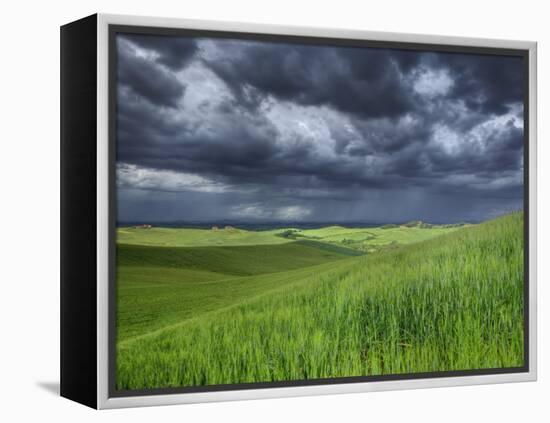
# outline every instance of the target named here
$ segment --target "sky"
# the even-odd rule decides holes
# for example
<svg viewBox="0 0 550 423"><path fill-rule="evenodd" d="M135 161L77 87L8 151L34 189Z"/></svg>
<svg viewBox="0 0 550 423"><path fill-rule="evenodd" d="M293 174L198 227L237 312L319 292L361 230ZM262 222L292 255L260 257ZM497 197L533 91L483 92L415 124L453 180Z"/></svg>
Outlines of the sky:
<svg viewBox="0 0 550 423"><path fill-rule="evenodd" d="M333 222L396 223L415 220L437 223L485 220L523 207L523 65L520 57L372 48L312 45L231 39L119 34L117 38L116 185L119 222Z"/></svg>

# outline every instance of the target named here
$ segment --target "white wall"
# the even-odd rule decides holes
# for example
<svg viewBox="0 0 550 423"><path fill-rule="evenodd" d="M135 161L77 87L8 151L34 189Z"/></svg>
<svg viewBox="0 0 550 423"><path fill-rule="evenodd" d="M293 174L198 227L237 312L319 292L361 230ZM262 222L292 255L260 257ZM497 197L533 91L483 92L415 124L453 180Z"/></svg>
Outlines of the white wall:
<svg viewBox="0 0 550 423"><path fill-rule="evenodd" d="M550 183L546 140L550 127L546 118L550 99L547 92L550 69L548 11L544 11L544 1L473 0L445 1L438 0L320 1L281 0L266 2L260 0L192 1L159 0L29 1L3 3L1 33L1 91L0 183L2 192L0 242L3 253L0 268L0 322L2 333L0 352L0 388L2 396L0 415L13 415L4 421L32 420L89 421L166 421L180 418L189 421L334 421L465 422L550 421L550 372L546 359L549 353L548 336L541 336L548 328L549 313L546 306L549 296L549 201L543 194ZM362 394L111 411L98 413L57 397L51 392L58 380L59 230L59 25L95 12L115 13L288 24L373 30L532 40L539 41L539 291L539 383Z"/></svg>

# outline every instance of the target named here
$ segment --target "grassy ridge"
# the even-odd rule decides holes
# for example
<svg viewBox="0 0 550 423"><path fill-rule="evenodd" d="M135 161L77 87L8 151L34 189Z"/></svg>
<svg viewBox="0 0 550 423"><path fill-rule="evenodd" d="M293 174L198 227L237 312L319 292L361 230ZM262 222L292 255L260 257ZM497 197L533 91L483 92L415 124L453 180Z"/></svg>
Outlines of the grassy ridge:
<svg viewBox="0 0 550 423"><path fill-rule="evenodd" d="M295 269L341 259L355 252L345 253L350 249L325 248L319 243L305 243L294 242L278 245L267 245L220 247L152 247L148 246L117 244L117 266L138 266L201 270L232 275L242 276L276 272Z"/></svg>
<svg viewBox="0 0 550 423"><path fill-rule="evenodd" d="M154 227L150 229L145 229L126 227L117 229L117 242L124 244L133 244L157 246L188 247L210 246L245 245L283 244L290 241L274 235L276 231L250 231L236 228L232 228L227 230L223 228L217 230L207 229L183 228L172 228Z"/></svg>
<svg viewBox="0 0 550 423"><path fill-rule="evenodd" d="M311 240L303 239L305 240L299 240L295 242L296 244L311 247L325 251L339 254L347 256L359 256L364 254L356 250L338 245Z"/></svg>
<svg viewBox="0 0 550 423"><path fill-rule="evenodd" d="M361 251L376 251L386 246L393 245L405 245L434 238L438 236L453 232L461 228L458 227L451 227L439 225L432 225L428 228L425 228L420 225L411 227L403 225L391 225L391 227L355 228L351 228L339 226L333 226L316 229L303 230L295 229L295 233L299 238L314 239L327 243L341 245Z"/></svg>
<svg viewBox="0 0 550 423"><path fill-rule="evenodd" d="M117 316L118 340L122 341L204 313L234 304L238 301L268 292L302 279L313 270L307 270L319 265L321 270L333 267L332 262L345 259L351 254L356 255L355 251L323 244L293 242L288 244L227 247L156 247L118 244L117 249Z"/></svg>
<svg viewBox="0 0 550 423"><path fill-rule="evenodd" d="M332 269L305 273L299 282L290 283L271 293L217 312L208 313L178 325L117 345L117 389L132 389L335 377L519 366L523 365L523 213L517 213L483 224L458 230L454 233L392 251L335 262Z"/></svg>
<svg viewBox="0 0 550 423"><path fill-rule="evenodd" d="M332 226L315 229L282 228L256 231L234 228L225 229L167 228L157 227L146 229L128 227L117 229L117 240L118 244L166 247L212 247L235 246L278 245L297 240L315 242L319 245L328 245L361 251L377 251L389 245L402 245L429 239L460 229L446 225L429 225L429 228L419 225L411 227L404 225L390 225L393 227L358 228L338 226Z"/></svg>
<svg viewBox="0 0 550 423"><path fill-rule="evenodd" d="M242 303L256 300L259 296L267 296L286 287L296 288L306 283L312 275L318 275L336 268L341 269L348 268L350 259L289 271L244 277L221 276L217 274L208 281L196 279L196 272L185 269L163 269L161 277L158 268L121 268L119 276L122 280L131 281L118 289L117 338L118 342L132 341L135 337L147 336L168 326L180 324L190 319L196 319L205 314ZM158 284L163 278L168 281L164 284Z"/></svg>

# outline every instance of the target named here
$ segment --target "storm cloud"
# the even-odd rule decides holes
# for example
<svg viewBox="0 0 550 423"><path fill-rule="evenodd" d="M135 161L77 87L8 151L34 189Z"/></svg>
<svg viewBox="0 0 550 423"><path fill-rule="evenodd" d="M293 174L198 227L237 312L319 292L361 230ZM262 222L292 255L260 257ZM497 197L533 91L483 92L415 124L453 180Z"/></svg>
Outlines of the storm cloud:
<svg viewBox="0 0 550 423"><path fill-rule="evenodd" d="M437 222L486 219L523 206L523 58L515 56L425 52L409 50L313 45L212 38L167 37L129 34L117 38L117 179L120 221L205 220L357 222L396 222L415 219Z"/></svg>

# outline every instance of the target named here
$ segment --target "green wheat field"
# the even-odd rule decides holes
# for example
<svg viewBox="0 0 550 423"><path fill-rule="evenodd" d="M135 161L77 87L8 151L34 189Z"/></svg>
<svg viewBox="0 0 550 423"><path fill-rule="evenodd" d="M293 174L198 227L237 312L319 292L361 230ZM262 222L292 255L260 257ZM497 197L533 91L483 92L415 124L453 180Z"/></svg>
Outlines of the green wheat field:
<svg viewBox="0 0 550 423"><path fill-rule="evenodd" d="M186 229L121 227L117 229L116 322L116 389L127 390L298 380L322 378L513 367L523 366L523 212L517 212L480 224L430 225L422 222L367 228L333 226L316 229L281 228L255 232L234 227L203 229Z"/></svg>

